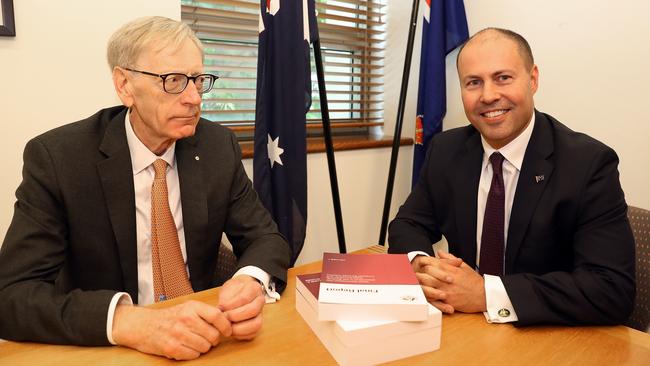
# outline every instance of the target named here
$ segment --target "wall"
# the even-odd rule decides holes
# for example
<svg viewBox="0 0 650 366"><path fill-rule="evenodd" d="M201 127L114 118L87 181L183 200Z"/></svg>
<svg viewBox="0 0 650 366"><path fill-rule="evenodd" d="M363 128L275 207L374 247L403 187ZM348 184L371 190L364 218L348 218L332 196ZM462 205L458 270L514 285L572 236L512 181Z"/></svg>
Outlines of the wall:
<svg viewBox="0 0 650 366"><path fill-rule="evenodd" d="M343 221L348 252L377 243L378 239L390 158L390 148L335 152ZM321 259L323 251L338 252L338 245L326 156L324 153L308 155L308 222L306 236L306 244L297 262L299 264ZM394 217L400 204L404 201L410 190L410 171L402 168L411 165L412 147L402 147L398 161L399 171L396 179L390 217ZM244 165L248 175L252 177L252 159L245 159Z"/></svg>
<svg viewBox="0 0 650 366"><path fill-rule="evenodd" d="M572 1L548 0L466 0L465 4L470 34L489 26L508 28L518 32L528 39L540 70L540 87L535 99L537 108L553 115L572 129L586 133L602 141L616 150L620 159L619 172L628 203L650 209L650 194L647 187L650 180L649 162L650 158L650 120L647 116L648 93L644 87L650 84L650 74L647 70L650 53L650 22L646 19L650 11L650 3L643 0L633 0L620 3L604 0L576 0ZM412 2L403 0L388 0L388 41L390 52L387 56L386 100L397 101ZM443 124L445 129L468 124L463 111L455 64L456 51L447 57L447 80L448 112ZM405 118L404 135L413 136L415 114L420 35L418 31ZM386 120L392 125L396 114L396 105L388 103L385 107ZM420 8L417 23L422 24Z"/></svg>

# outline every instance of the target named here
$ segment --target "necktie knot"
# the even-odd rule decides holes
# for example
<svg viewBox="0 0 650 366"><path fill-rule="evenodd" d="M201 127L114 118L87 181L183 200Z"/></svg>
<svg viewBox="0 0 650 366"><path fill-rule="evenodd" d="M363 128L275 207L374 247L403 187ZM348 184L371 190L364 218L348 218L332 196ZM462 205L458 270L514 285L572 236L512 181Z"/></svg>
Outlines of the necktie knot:
<svg viewBox="0 0 650 366"><path fill-rule="evenodd" d="M492 166L493 171L494 173L492 174L500 174L502 170L502 166L505 159L503 155L502 156L499 152L495 152L490 156L489 160Z"/></svg>
<svg viewBox="0 0 650 366"><path fill-rule="evenodd" d="M158 159L154 161L153 165L155 172L155 179L160 179L165 177L166 175L167 162L162 159Z"/></svg>

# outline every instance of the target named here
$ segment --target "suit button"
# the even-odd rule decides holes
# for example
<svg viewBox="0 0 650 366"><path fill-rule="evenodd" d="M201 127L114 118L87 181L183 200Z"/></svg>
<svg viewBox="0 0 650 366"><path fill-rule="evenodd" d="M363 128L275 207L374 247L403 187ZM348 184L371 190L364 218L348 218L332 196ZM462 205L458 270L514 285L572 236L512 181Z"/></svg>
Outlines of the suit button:
<svg viewBox="0 0 650 366"><path fill-rule="evenodd" d="M498 315L501 317L506 317L510 316L510 311L507 309L503 308L498 311Z"/></svg>

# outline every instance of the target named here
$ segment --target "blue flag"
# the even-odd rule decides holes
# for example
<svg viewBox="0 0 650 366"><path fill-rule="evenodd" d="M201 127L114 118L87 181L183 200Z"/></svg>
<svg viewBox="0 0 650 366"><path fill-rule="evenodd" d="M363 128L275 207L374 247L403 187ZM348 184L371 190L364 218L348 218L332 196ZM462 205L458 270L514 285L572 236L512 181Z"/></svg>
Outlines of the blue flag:
<svg viewBox="0 0 650 366"><path fill-rule="evenodd" d="M256 117L254 151L254 186L262 202L269 211L292 248L292 265L294 264L304 244L306 228L307 210L306 135L306 115L311 103L310 41L317 36L315 17L314 0L261 0L257 73Z"/></svg>
<svg viewBox="0 0 650 366"><path fill-rule="evenodd" d="M422 166L429 143L434 134L442 131L442 121L446 112L446 93L445 56L465 41L468 37L468 29L463 0L426 0L423 26L418 95L412 185L416 183Z"/></svg>

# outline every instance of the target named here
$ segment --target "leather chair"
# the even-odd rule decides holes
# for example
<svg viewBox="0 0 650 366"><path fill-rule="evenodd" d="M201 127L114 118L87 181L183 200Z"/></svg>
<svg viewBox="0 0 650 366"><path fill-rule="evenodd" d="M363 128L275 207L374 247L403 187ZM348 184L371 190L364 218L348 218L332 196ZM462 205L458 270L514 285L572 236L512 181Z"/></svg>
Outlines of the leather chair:
<svg viewBox="0 0 650 366"><path fill-rule="evenodd" d="M646 332L650 332L650 211L632 206L628 206L628 216L632 229L635 242L636 252L636 295L635 306L632 314L625 325Z"/></svg>

